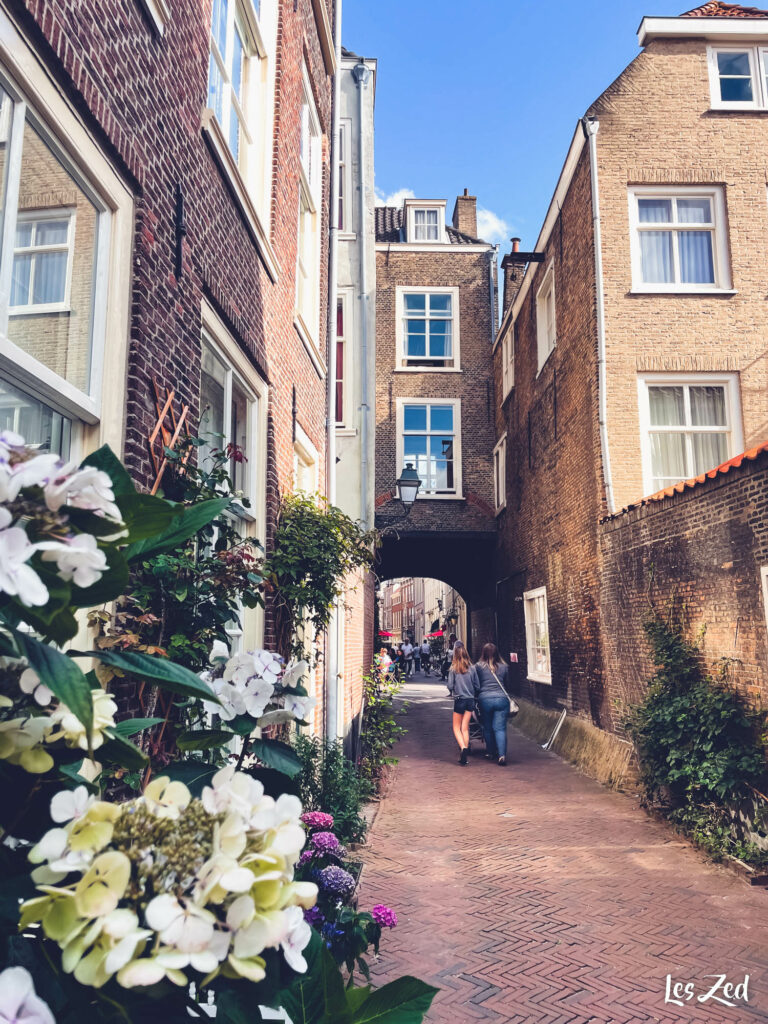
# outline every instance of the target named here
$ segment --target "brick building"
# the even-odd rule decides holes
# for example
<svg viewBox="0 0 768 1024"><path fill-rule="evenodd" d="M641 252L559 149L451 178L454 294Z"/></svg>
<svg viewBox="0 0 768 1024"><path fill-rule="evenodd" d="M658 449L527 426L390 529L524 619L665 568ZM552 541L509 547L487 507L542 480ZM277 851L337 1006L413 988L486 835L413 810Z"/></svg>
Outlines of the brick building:
<svg viewBox="0 0 768 1024"><path fill-rule="evenodd" d="M157 419L155 388L174 391L174 410L189 407L188 424L244 446L249 461L237 467L237 482L253 502L242 529L268 545L280 496L293 488L324 491L327 393L328 245L332 85L335 68L333 0L177 0L3 0L0 10L0 120L4 198L0 301L0 423L22 430L29 440L79 458L105 441L123 455L137 482L148 487L155 476L147 441ZM242 644L271 643L269 615L246 615ZM323 701L319 701L316 728L322 725Z"/></svg>
<svg viewBox="0 0 768 1024"><path fill-rule="evenodd" d="M579 121L534 253L511 252L505 259L505 308L493 359L496 389L499 634L503 648L519 654L520 690L544 703L560 703L605 728L620 729L625 699L640 692L630 649L641 645L642 593L652 561L659 594L670 594L678 574L696 594L693 625L717 621L717 640L704 646L711 660L723 653L723 636L738 634L738 601L719 602L709 580L727 572L728 561L740 564L740 598L751 622L742 639L763 629L759 546L734 524L731 557L723 554L727 525L717 534L696 529L696 504L714 519L707 486L688 495L683 512L674 499L630 514L634 527L599 526L599 520L660 490L713 469L765 440L768 420L764 243L767 221L764 119L755 113L768 109L762 48L768 44L768 13L715 1L678 18L645 18L639 30L640 53ZM624 537L634 552L633 600L620 600L611 612L618 583L630 586ZM747 690L765 686L764 671L739 680ZM659 551L662 538L678 529L678 542ZM741 522L738 504L732 505L734 523Z"/></svg>
<svg viewBox="0 0 768 1024"><path fill-rule="evenodd" d="M492 480L494 421L489 363L495 327L496 289L496 249L477 238L476 198L465 193L457 198L450 227L445 222L445 200L406 199L402 208L376 208L376 525L385 532L379 574L384 578L412 576L439 578L462 592L472 615L490 617L490 561L495 535ZM423 483L407 519L395 494L396 480L410 462Z"/></svg>

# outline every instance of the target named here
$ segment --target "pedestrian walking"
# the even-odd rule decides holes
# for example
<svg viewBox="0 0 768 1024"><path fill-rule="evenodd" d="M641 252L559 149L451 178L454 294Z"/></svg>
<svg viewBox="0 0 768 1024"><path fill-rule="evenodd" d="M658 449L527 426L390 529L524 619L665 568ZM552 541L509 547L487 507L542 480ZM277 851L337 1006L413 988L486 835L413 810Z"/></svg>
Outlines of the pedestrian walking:
<svg viewBox="0 0 768 1024"><path fill-rule="evenodd" d="M460 749L459 760L460 765L466 765L469 743L469 724L480 688L480 683L476 669L471 663L468 653L463 644L457 641L454 645L453 656L448 674L447 685L449 693L454 697L453 720L453 731Z"/></svg>
<svg viewBox="0 0 768 1024"><path fill-rule="evenodd" d="M505 686L508 675L508 665L502 661L495 643L486 643L482 650L481 658L475 666L480 685L478 700L486 748L486 756L497 760L500 766L506 766L507 742L507 722L510 710L515 711L517 705L507 693Z"/></svg>
<svg viewBox="0 0 768 1024"><path fill-rule="evenodd" d="M411 678L413 671L413 646L410 642L410 640L406 640L402 646L402 651L404 662L406 679Z"/></svg>
<svg viewBox="0 0 768 1024"><path fill-rule="evenodd" d="M431 650L430 644L425 636L421 645L421 662L424 673L428 678L430 672Z"/></svg>
<svg viewBox="0 0 768 1024"><path fill-rule="evenodd" d="M413 661L414 673L420 673L421 669L421 648L419 644L414 644L413 649Z"/></svg>
<svg viewBox="0 0 768 1024"><path fill-rule="evenodd" d="M386 647L381 647L379 654L375 657L375 665L379 678L383 679L388 676L392 664L392 660L388 652Z"/></svg>

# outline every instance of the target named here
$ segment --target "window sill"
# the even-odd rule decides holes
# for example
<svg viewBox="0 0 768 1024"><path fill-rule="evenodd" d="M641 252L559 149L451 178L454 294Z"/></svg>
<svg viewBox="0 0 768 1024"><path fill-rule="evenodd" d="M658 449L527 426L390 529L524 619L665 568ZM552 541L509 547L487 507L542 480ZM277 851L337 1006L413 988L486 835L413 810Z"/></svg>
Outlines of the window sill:
<svg viewBox="0 0 768 1024"><path fill-rule="evenodd" d="M409 367L397 367L392 371L395 373L464 373L460 367L447 367L415 366Z"/></svg>
<svg viewBox="0 0 768 1024"><path fill-rule="evenodd" d="M538 673L528 673L527 677L528 681L534 682L542 684L551 685L552 681L551 675L546 675Z"/></svg>
<svg viewBox="0 0 768 1024"><path fill-rule="evenodd" d="M709 109L709 113L745 113L768 114L768 107L764 107L748 104L724 105L713 104Z"/></svg>
<svg viewBox="0 0 768 1024"><path fill-rule="evenodd" d="M538 368L536 375L537 380L541 374L546 367L556 349L556 343L555 346L550 350L542 364Z"/></svg>
<svg viewBox="0 0 768 1024"><path fill-rule="evenodd" d="M62 306L58 304L41 304L27 306L9 307L8 317L39 315L70 315L72 311L69 306Z"/></svg>
<svg viewBox="0 0 768 1024"><path fill-rule="evenodd" d="M730 296L738 294L738 291L734 289L697 287L698 288L688 288L672 287L666 288L662 286L640 286L631 288L629 295L661 295L684 296L688 295L697 296Z"/></svg>
<svg viewBox="0 0 768 1024"><path fill-rule="evenodd" d="M146 13L152 23L154 28L158 35L162 36L170 20L171 13L168 5L167 0L139 0L140 4Z"/></svg>
<svg viewBox="0 0 768 1024"><path fill-rule="evenodd" d="M455 494L442 494L438 495L434 494L418 494L416 499L418 502L427 501L464 501L463 495L460 492Z"/></svg>
<svg viewBox="0 0 768 1024"><path fill-rule="evenodd" d="M294 326L317 372L321 379L326 377L327 373L327 367L323 359L301 314L297 311L294 315Z"/></svg>
<svg viewBox="0 0 768 1024"><path fill-rule="evenodd" d="M202 117L202 130L208 141L213 155L228 185L256 245L257 250L272 282L277 283L280 271L276 256L245 182L235 162L214 112L211 108L205 108Z"/></svg>
<svg viewBox="0 0 768 1024"><path fill-rule="evenodd" d="M358 436L358 430L355 428L351 428L336 424L336 437L354 437Z"/></svg>
<svg viewBox="0 0 768 1024"><path fill-rule="evenodd" d="M502 512L506 511L506 502L502 505L497 507L495 511L495 516L498 517Z"/></svg>
<svg viewBox="0 0 768 1024"><path fill-rule="evenodd" d="M340 231L337 236L340 241L354 241L357 239L357 235L355 232L347 231Z"/></svg>

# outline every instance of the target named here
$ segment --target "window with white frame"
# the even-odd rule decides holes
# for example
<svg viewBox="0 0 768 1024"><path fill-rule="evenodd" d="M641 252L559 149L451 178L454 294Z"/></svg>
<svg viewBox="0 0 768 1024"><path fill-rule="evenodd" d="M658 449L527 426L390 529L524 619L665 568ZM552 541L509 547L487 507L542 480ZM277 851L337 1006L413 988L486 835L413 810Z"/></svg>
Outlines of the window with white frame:
<svg viewBox="0 0 768 1024"><path fill-rule="evenodd" d="M413 466L422 482L419 495L455 497L461 494L460 451L460 404L459 400L426 402L405 400L399 400L398 409L400 424L398 434L398 471L409 464Z"/></svg>
<svg viewBox="0 0 768 1024"><path fill-rule="evenodd" d="M538 357L538 371L540 371L556 346L556 320L555 297L554 264L551 263L545 274L544 279L537 293L536 300L537 343Z"/></svg>
<svg viewBox="0 0 768 1024"><path fill-rule="evenodd" d="M257 56L245 26L243 8L234 0L213 0L213 6L210 47L208 93L208 105L215 113L236 163L240 166L246 149L254 141L248 123L250 60Z"/></svg>
<svg viewBox="0 0 768 1024"><path fill-rule="evenodd" d="M397 331L398 349L398 367L424 370L437 369L455 369L459 367L459 288L420 289L403 287L397 289L398 325Z"/></svg>
<svg viewBox="0 0 768 1024"><path fill-rule="evenodd" d="M721 188L643 187L630 190L630 208L633 291L694 291L731 288L727 268L724 196Z"/></svg>
<svg viewBox="0 0 768 1024"><path fill-rule="evenodd" d="M546 587L540 588L524 593L524 611L525 617L528 679L542 683L551 683L551 662Z"/></svg>
<svg viewBox="0 0 768 1024"><path fill-rule="evenodd" d="M682 374L665 375L649 374L639 378L639 387L645 493L654 493L678 482L695 477L718 466L742 450L741 423L736 375L704 374L700 375Z"/></svg>
<svg viewBox="0 0 768 1024"><path fill-rule="evenodd" d="M340 232L349 234L353 231L351 211L352 192L351 179L351 142L352 122L348 119L341 119L339 126L339 177L338 218L337 225Z"/></svg>
<svg viewBox="0 0 768 1024"><path fill-rule="evenodd" d="M319 485L318 478L318 453L316 448L309 437L297 422L296 427L296 437L294 443L294 490L309 495L313 495L317 493Z"/></svg>
<svg viewBox="0 0 768 1024"><path fill-rule="evenodd" d="M508 396L515 383L515 329L514 325L507 332L502 341L502 359L503 401Z"/></svg>
<svg viewBox="0 0 768 1024"><path fill-rule="evenodd" d="M320 272L319 208L322 177L321 170L321 138L319 121L312 97L308 76L305 67L303 73L303 95L301 115L299 210L296 285L296 305L297 325L303 338L315 348L319 328Z"/></svg>
<svg viewBox="0 0 768 1024"><path fill-rule="evenodd" d="M424 241L426 242L439 240L439 222L438 218L439 212L437 209L415 209L413 213L414 223L414 241Z"/></svg>
<svg viewBox="0 0 768 1024"><path fill-rule="evenodd" d="M408 243L430 244L441 243L445 242L445 202L438 200L407 200L405 204L405 238Z"/></svg>
<svg viewBox="0 0 768 1024"><path fill-rule="evenodd" d="M335 415L336 426L344 426L346 421L345 362L347 351L347 317L346 313L347 297L345 293L339 293L337 301L336 343Z"/></svg>
<svg viewBox="0 0 768 1024"><path fill-rule="evenodd" d="M505 434L499 441L494 449L493 456L494 488L495 506L496 512L501 511L506 505L506 451L507 435Z"/></svg>
<svg viewBox="0 0 768 1024"><path fill-rule="evenodd" d="M89 179L70 160L36 114L9 84L0 87L2 222L2 258L0 262L0 329L2 362L9 372L0 383L0 422L18 424L28 441L43 450L56 450L68 455L75 424L99 422L108 296L108 271L112 214Z"/></svg>
<svg viewBox="0 0 768 1024"><path fill-rule="evenodd" d="M723 47L709 47L708 58L712 107L716 109L726 109L743 110L768 108L768 48L764 46L735 45Z"/></svg>

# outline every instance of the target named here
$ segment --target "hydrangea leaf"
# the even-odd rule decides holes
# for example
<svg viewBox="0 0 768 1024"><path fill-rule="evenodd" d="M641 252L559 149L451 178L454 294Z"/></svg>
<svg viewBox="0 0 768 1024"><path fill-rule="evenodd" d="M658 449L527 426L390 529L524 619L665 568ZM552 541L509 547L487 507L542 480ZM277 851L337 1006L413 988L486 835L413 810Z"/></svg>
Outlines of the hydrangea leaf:
<svg viewBox="0 0 768 1024"><path fill-rule="evenodd" d="M205 700L216 704L221 703L211 687L190 670L167 659L130 651L101 650L89 652L91 656L114 668L153 683L159 687L182 696Z"/></svg>
<svg viewBox="0 0 768 1024"><path fill-rule="evenodd" d="M93 724L93 700L89 683L85 675L74 660L52 646L40 642L30 635L14 630L14 635L18 648L26 657L30 665L37 673L42 683L49 688L57 699L67 706L82 724L90 737Z"/></svg>

